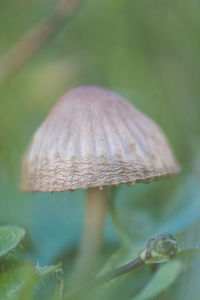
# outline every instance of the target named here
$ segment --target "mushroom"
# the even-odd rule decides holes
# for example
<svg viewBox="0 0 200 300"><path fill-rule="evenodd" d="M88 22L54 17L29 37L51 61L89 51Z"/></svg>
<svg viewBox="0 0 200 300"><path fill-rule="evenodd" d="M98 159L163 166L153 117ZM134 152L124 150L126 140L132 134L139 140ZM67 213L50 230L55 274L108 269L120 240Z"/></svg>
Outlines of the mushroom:
<svg viewBox="0 0 200 300"><path fill-rule="evenodd" d="M46 119L36 132L24 157L21 186L24 191L33 192L49 192L72 191L85 188L87 201L84 227L79 255L77 261L75 274L80 282L90 276L89 269L84 275L84 271L89 265L91 271L97 258L101 241L108 199L106 186L116 186L123 183L130 184L137 182L149 182L156 179L161 179L179 171L179 167L175 159L168 141L161 129L150 119L117 94L104 88L95 86L81 86L66 93L54 107Z"/></svg>

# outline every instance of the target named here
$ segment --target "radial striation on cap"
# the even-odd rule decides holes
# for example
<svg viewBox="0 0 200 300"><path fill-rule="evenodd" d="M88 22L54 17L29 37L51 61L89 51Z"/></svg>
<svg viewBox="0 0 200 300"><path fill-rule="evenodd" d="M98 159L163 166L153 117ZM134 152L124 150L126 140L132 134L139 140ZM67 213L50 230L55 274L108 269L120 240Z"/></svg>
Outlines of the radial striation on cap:
<svg viewBox="0 0 200 300"><path fill-rule="evenodd" d="M85 189L91 187L98 187L110 185L118 185L123 183L146 182L168 176L179 171L179 167L175 159L167 139L161 129L150 119L117 94L106 89L94 86L83 86L71 90L63 96L54 107L46 119L36 132L29 147L24 157L21 188L26 191L37 192L37 191L48 192L68 190Z"/></svg>

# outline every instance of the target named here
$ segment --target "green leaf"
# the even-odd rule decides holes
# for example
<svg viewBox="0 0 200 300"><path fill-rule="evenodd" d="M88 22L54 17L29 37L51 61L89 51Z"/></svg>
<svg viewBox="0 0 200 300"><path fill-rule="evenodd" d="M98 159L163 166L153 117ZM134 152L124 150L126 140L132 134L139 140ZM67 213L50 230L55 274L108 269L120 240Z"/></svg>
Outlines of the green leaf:
<svg viewBox="0 0 200 300"><path fill-rule="evenodd" d="M180 273L182 268L182 264L179 260L175 260L161 266L155 274L151 280L137 296L132 299L135 300L144 300L151 299L159 294L173 284Z"/></svg>
<svg viewBox="0 0 200 300"><path fill-rule="evenodd" d="M7 254L16 248L20 243L21 242L25 235L25 230L19 227L15 226L2 226L4 227L0 227L0 257L1 257Z"/></svg>
<svg viewBox="0 0 200 300"><path fill-rule="evenodd" d="M38 280L33 267L31 264L22 264L16 263L14 264L7 264L2 268L3 270L2 274L0 277L0 299L3 300L19 300L22 293L29 299L29 297L32 293ZM23 299L25 298L21 298L21 300Z"/></svg>
<svg viewBox="0 0 200 300"><path fill-rule="evenodd" d="M1 266L2 270L2 274L0 277L0 300L25 300L30 299L39 281L44 277L60 269L61 265L45 267L41 267L28 263L21 263L11 262Z"/></svg>

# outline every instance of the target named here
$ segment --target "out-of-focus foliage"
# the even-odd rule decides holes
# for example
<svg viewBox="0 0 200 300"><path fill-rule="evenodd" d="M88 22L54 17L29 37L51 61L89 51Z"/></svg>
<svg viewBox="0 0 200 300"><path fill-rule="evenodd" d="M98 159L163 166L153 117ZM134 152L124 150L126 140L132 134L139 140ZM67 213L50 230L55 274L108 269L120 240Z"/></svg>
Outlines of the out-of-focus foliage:
<svg viewBox="0 0 200 300"><path fill-rule="evenodd" d="M163 128L169 139L182 168L182 173L174 178L148 184L136 184L132 188L122 185L116 193L116 200L112 205L113 223L110 214L107 220L102 262L107 261L100 272L105 272L135 258L144 247L148 239L167 230L176 235L180 251L192 248L184 257L177 258L184 266L173 276L174 283L168 279L153 299L198 300L200 292L199 280L200 274L200 254L196 249L200 247L200 191L199 187L200 173L200 84L200 2L196 0L120 0L100 1L86 0L81 9L54 39L50 42L12 78L0 87L0 225L13 225L22 226L28 233L22 249L16 255L18 260L30 262L31 266L37 262L41 265L64 262L64 278L68 278L79 240L84 212L84 192L45 194L26 195L19 190L21 159L31 137L57 99L70 88L84 84L102 85L119 93L152 118ZM43 17L48 17L58 0L11 0L0 0L0 54L2 55L29 29L40 21ZM160 268L145 266L138 270L113 281L91 293L91 299L102 299L133 299L155 282L157 276L171 265L167 265ZM1 269L0 282L7 282L7 278L21 278L21 274L31 274L24 277L27 281L25 295L32 294L32 267L20 263L15 267L7 266L3 274ZM55 279L49 278L45 281L45 287L39 286L34 293L36 299L53 299L61 297L63 286L63 280L58 278L54 292ZM0 233L0 251L9 251L18 245L19 232L9 239L9 244L1 244L2 238ZM109 259L110 252L115 252Z"/></svg>
<svg viewBox="0 0 200 300"><path fill-rule="evenodd" d="M31 298L37 285L41 279L48 275L57 271L61 268L61 265L42 267L30 263L18 262L14 259L14 251L17 246L21 243L25 235L25 231L21 228L13 226L4 226L0 228L0 251L1 255L0 268L0 299L5 300L26 300Z"/></svg>
<svg viewBox="0 0 200 300"><path fill-rule="evenodd" d="M181 270L182 265L181 265L180 261L172 261L162 266L155 274L152 278L151 280L145 287L137 296L132 299L137 300L144 300L151 299L158 295L161 292L167 288L172 284L173 284L175 280L179 274Z"/></svg>
<svg viewBox="0 0 200 300"><path fill-rule="evenodd" d="M25 234L25 230L21 228L14 226L4 226L0 227L0 258L8 254L17 247L23 238Z"/></svg>

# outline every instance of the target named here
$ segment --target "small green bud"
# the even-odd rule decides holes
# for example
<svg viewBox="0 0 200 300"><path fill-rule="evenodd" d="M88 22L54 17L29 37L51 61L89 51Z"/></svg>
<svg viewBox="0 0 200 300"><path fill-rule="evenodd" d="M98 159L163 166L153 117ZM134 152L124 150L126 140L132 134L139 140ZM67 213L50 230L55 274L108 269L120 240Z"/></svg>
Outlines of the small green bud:
<svg viewBox="0 0 200 300"><path fill-rule="evenodd" d="M141 252L140 256L142 260L144 260L146 264L159 263L166 262L177 253L177 245L176 240L172 235L168 233L165 233L160 235L155 238L149 240L147 244L145 249Z"/></svg>

